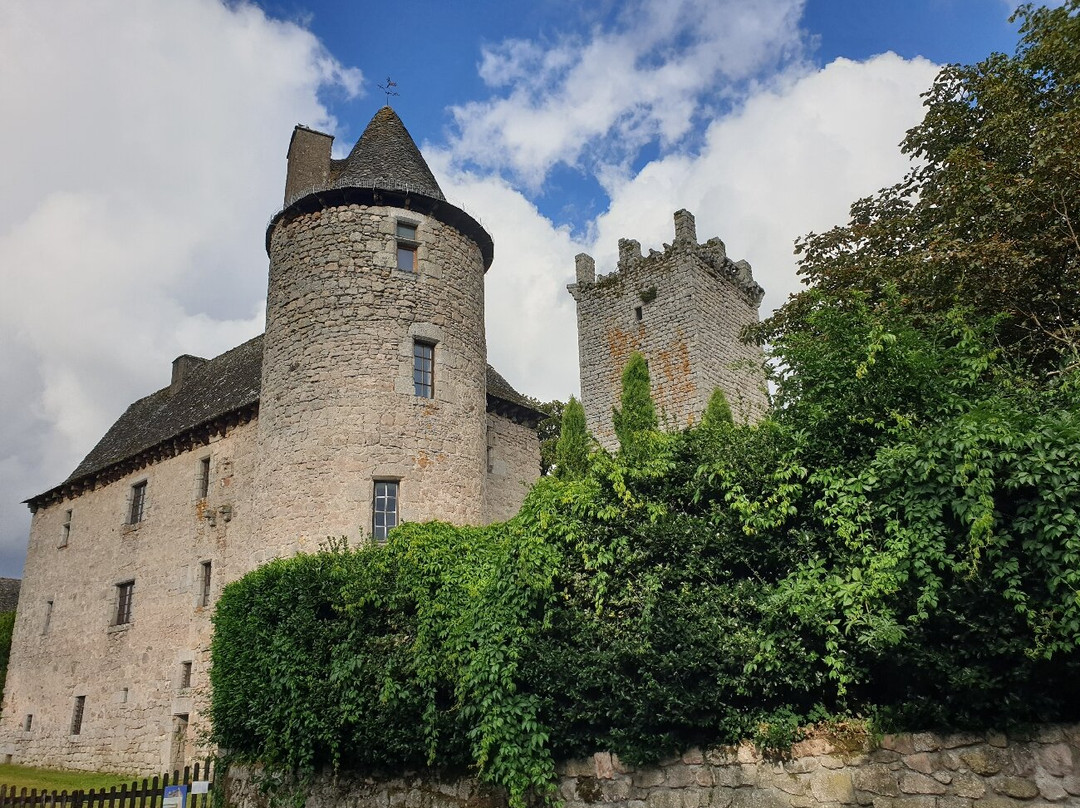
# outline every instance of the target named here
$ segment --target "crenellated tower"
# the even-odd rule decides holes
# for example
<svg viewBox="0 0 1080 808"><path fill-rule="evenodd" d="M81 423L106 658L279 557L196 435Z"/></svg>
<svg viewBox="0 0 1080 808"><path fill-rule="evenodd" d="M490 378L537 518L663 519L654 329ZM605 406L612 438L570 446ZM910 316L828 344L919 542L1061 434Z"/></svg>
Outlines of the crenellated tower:
<svg viewBox="0 0 1080 808"><path fill-rule="evenodd" d="M612 408L618 405L621 389L621 374L632 351L641 351L649 362L653 396L665 428L682 428L698 421L714 388L723 388L737 420L757 420L766 409L767 399L762 350L739 339L745 326L756 324L763 289L754 281L749 263L729 259L723 242L715 237L699 245L694 217L686 210L675 212L675 239L661 251L643 255L638 241L620 238L618 263L615 272L597 277L593 257L580 253L576 259L576 283L567 287L577 304L581 396L590 431L607 449L617 448L612 422Z"/></svg>
<svg viewBox="0 0 1080 808"><path fill-rule="evenodd" d="M494 256L491 237L472 217L448 202L409 133L390 106L377 112L346 160L331 160L332 137L298 126L290 144L284 209L273 218L266 233L270 264L256 460L257 537L277 554L293 543L303 547L329 536L359 537L390 522L441 519L461 524L484 522L484 487L487 470L484 275Z"/></svg>

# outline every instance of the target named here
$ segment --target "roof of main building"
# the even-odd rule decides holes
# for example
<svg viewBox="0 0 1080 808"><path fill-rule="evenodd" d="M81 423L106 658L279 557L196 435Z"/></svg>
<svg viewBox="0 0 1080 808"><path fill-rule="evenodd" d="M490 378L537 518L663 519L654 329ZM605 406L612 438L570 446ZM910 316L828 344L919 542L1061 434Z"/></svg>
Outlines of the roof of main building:
<svg viewBox="0 0 1080 808"><path fill-rule="evenodd" d="M384 106L374 116L346 159L332 163L332 187L379 188L389 190L407 190L445 201L445 197L424 158L400 118L390 106Z"/></svg>
<svg viewBox="0 0 1080 808"><path fill-rule="evenodd" d="M212 359L190 362L181 382L166 387L133 403L119 418L67 479L59 485L26 501L32 508L122 476L131 470L208 442L209 436L234 424L248 421L257 414L261 383L263 335L260 335ZM533 427L544 416L488 364L487 369L487 410Z"/></svg>

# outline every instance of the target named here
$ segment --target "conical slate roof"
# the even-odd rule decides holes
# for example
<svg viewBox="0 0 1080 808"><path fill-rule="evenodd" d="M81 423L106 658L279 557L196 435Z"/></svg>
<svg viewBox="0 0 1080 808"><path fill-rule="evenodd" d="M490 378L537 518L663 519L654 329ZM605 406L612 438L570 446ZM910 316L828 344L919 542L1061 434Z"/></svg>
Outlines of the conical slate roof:
<svg viewBox="0 0 1080 808"><path fill-rule="evenodd" d="M392 190L405 190L446 201L434 176L402 121L390 106L383 106L372 119L337 174L333 182L335 188L353 187Z"/></svg>

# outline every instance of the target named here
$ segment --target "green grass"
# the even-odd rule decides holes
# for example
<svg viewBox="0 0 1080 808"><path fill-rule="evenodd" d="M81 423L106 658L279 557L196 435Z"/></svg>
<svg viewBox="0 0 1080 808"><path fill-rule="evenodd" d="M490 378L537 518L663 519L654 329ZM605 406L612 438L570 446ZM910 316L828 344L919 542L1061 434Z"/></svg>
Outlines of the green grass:
<svg viewBox="0 0 1080 808"><path fill-rule="evenodd" d="M107 788L130 783L137 778L130 776L74 771L53 770L6 764L0 764L0 783L9 787L54 791L68 791Z"/></svg>

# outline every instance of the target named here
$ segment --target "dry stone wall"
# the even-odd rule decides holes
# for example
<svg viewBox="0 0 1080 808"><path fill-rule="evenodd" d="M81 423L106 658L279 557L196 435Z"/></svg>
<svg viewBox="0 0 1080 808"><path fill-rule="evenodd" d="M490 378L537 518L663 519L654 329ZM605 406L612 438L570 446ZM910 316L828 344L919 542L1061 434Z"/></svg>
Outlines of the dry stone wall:
<svg viewBox="0 0 1080 808"><path fill-rule="evenodd" d="M374 480L399 480L401 520L441 519L459 524L477 524L483 520L486 465L486 346L484 326L484 269L479 247L451 226L407 209L354 205L335 206L278 222L270 238L271 257L259 422L258 504L260 543L275 556L328 536L348 536L356 542L370 531ZM434 398L416 397L413 386L413 342L416 338L435 344ZM413 273L397 269L397 222L416 225L417 267Z"/></svg>
<svg viewBox="0 0 1080 808"><path fill-rule="evenodd" d="M237 553L249 540L252 514L251 491L255 424L247 423L213 437L210 443L153 464L84 494L39 508L33 516L22 595L13 636L12 655L0 725L0 753L15 763L100 771L153 774L200 754L198 743L206 700L211 609L223 581L237 578L253 566L246 552ZM133 580L130 623L116 626L117 584ZM144 517L137 525L128 524L132 484L146 482ZM197 497L201 459L211 458L209 491L205 498ZM75 699L86 698L80 733L71 734ZM211 562L209 605L202 604L202 563ZM182 687L183 664L191 663L190 687ZM178 736L179 716L187 716L186 733ZM71 517L66 537L63 527L70 509Z"/></svg>
<svg viewBox="0 0 1080 808"><path fill-rule="evenodd" d="M621 395L621 374L632 352L641 351L649 362L653 396L663 427L678 430L698 421L715 387L723 389L738 420L755 420L765 411L767 400L760 348L740 341L743 328L757 323L762 289L755 283L748 263L728 260L723 242L717 237L698 245L693 215L683 209L675 214L676 235L673 244L643 257L639 242L623 238L620 242L617 271L597 278L593 258L584 254L577 256L577 282L568 287L577 304L581 396L589 431L608 449L617 448L611 414Z"/></svg>
<svg viewBox="0 0 1080 808"><path fill-rule="evenodd" d="M840 746L824 738L797 743L789 760L768 761L749 745L703 751L693 750L654 766L634 768L606 752L559 766L558 797L567 808L615 806L622 808L832 808L868 806L875 808L1027 808L1080 805L1080 725L1045 726L1029 734L944 734L924 733L885 736L878 745L844 743ZM305 808L506 808L506 794L470 778L430 772L384 779L347 774L319 776L307 795ZM247 768L233 768L227 778L227 803L234 808L267 808L266 795L260 792Z"/></svg>

